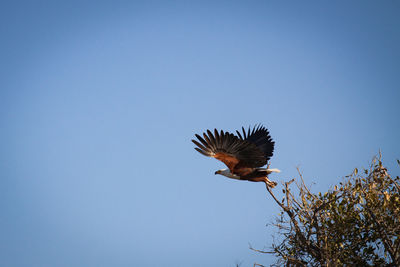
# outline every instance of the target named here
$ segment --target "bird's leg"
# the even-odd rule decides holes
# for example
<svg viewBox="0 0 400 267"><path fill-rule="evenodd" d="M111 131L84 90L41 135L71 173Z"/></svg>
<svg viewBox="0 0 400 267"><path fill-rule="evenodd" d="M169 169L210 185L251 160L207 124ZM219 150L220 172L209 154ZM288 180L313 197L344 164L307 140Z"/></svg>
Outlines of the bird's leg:
<svg viewBox="0 0 400 267"><path fill-rule="evenodd" d="M269 177L265 177L264 180L265 183L268 190L268 187L273 188L277 185L277 183L272 181L267 178Z"/></svg>

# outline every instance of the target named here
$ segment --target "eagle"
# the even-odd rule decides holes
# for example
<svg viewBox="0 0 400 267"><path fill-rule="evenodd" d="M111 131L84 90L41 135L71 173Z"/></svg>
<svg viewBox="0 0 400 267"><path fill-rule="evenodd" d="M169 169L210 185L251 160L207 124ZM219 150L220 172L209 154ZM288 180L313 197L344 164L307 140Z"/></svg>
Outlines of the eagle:
<svg viewBox="0 0 400 267"><path fill-rule="evenodd" d="M279 173L281 171L277 169L262 168L269 160L272 157L275 143L272 139L267 129L263 125L253 126L253 130L249 127L247 131L242 126L242 134L236 130L237 135L221 130L214 129L214 133L208 129L202 136L195 134L198 140L191 140L196 145L195 150L205 156L212 157L223 162L229 168L217 170L214 174L219 174L233 179L244 180L255 182L264 182L267 187L274 187L278 184L268 179L268 175L273 172Z"/></svg>

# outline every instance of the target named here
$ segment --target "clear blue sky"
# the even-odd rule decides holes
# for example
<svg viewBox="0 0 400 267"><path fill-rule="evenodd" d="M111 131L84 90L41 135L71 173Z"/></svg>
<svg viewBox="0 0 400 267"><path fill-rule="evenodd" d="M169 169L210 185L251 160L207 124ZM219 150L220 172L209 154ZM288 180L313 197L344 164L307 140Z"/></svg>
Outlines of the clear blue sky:
<svg viewBox="0 0 400 267"><path fill-rule="evenodd" d="M356 168L366 167L375 154L382 150L386 164L395 175L400 173L395 161L400 155L400 111L400 4L396 1L288 1L208 1L159 1L3 1L0 10L0 147L0 266L180 266L252 266L255 261L267 265L275 260L273 256L254 253L248 249L248 244L260 249L271 245L273 229L265 227L279 212L262 184L231 180L214 174L224 164L196 153L190 141L194 135L212 127L231 131L260 122L268 127L276 143L276 150L270 165L283 171L269 177L281 183L297 176L295 167L300 166L308 183L316 190L327 190Z"/></svg>

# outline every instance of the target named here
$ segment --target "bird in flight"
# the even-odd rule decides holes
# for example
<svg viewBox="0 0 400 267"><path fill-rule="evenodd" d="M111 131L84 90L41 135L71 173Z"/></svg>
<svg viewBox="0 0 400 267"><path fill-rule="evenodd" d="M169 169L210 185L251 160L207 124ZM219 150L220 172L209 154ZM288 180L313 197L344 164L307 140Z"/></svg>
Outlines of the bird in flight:
<svg viewBox="0 0 400 267"><path fill-rule="evenodd" d="M202 136L195 134L198 140L191 140L196 145L195 149L202 154L206 156L215 158L223 162L229 168L218 170L214 174L219 174L233 179L244 180L255 182L264 182L267 187L274 187L278 184L268 179L268 175L273 172L279 173L281 171L277 169L261 168L268 163L268 160L272 157L275 143L270 136L268 130L264 127L260 125L246 131L242 126L242 134L236 130L237 135L228 132L220 131L214 129L214 134L209 130Z"/></svg>

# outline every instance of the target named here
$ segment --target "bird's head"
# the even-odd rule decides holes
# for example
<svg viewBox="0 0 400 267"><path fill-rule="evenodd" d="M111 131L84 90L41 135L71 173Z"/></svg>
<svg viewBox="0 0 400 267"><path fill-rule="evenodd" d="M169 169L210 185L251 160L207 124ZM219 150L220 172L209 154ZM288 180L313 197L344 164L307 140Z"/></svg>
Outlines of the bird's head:
<svg viewBox="0 0 400 267"><path fill-rule="evenodd" d="M229 169L220 169L222 170L218 170L214 173L217 174L219 174L225 176L229 178L236 179L240 179L240 177L236 175L231 173Z"/></svg>

